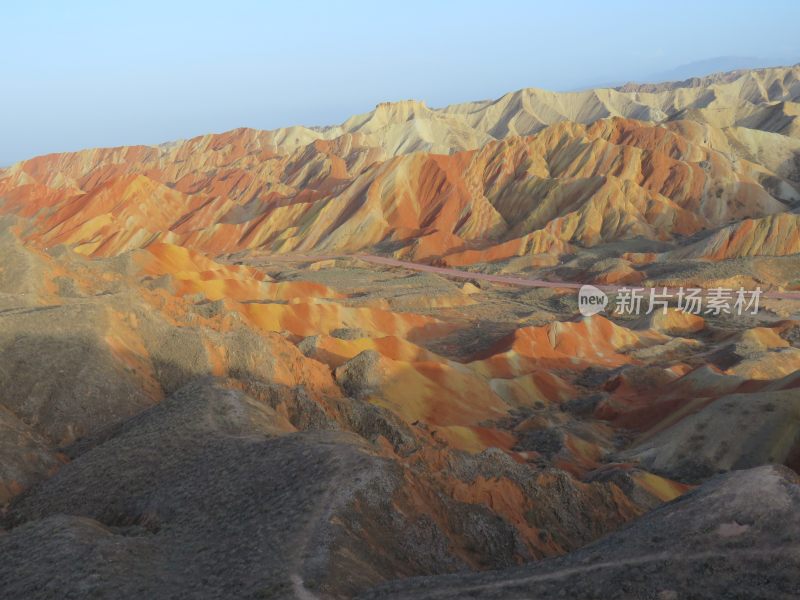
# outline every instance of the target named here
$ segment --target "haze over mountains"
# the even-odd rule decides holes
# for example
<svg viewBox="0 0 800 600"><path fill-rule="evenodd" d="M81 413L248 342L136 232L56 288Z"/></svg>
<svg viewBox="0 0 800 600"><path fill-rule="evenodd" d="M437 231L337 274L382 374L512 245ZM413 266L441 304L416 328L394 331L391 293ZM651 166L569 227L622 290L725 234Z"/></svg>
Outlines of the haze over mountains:
<svg viewBox="0 0 800 600"><path fill-rule="evenodd" d="M673 305L662 314L580 316L572 284L761 288L771 293L800 291L800 65L571 93L524 89L495 99L432 109L417 100L380 104L372 111L327 128L242 129L156 146L105 148L35 157L0 171L0 594L10 598L293 598L592 597L714 598L733 588L747 598L790 598L799 595L800 301L766 296L757 314L683 313ZM550 281L549 287L515 287L491 282L497 273ZM419 264L465 269L471 281L419 269Z"/></svg>
<svg viewBox="0 0 800 600"><path fill-rule="evenodd" d="M751 70L783 65L795 64L797 60L773 58L772 59L749 56L718 56L682 64L670 69L653 73L646 77L637 79L640 81L651 82L659 81L666 82L680 81L691 78L701 78L709 74L742 70Z"/></svg>

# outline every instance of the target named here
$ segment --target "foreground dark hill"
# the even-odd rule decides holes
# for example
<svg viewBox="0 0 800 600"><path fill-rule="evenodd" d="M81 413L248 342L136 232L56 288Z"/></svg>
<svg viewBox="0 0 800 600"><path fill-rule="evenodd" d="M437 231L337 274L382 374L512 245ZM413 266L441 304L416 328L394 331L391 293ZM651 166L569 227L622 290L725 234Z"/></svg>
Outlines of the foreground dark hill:
<svg viewBox="0 0 800 600"><path fill-rule="evenodd" d="M425 534L388 502L402 482L401 470L372 453L359 437L332 431L286 435L275 426L275 410L231 388L200 382L187 386L153 409L126 423L112 438L79 454L55 476L16 503L6 519L17 527L0 539L4 560L0 572L6 597L25 598L143 597L176 598L286 597L294 591L303 598L304 584L340 595L363 587L384 572L427 564L431 569L447 568L446 541L424 539ZM393 551L383 564L372 555L374 550L356 533L366 528L383 534Z"/></svg>
<svg viewBox="0 0 800 600"><path fill-rule="evenodd" d="M567 556L515 569L491 573L415 579L389 585L361 596L366 599L420 599L451 598L521 599L561 597L578 599L653 598L660 600L684 598L703 599L791 599L800 596L800 509L800 483L795 473L783 468L762 467L717 477L675 501L661 507L609 537Z"/></svg>

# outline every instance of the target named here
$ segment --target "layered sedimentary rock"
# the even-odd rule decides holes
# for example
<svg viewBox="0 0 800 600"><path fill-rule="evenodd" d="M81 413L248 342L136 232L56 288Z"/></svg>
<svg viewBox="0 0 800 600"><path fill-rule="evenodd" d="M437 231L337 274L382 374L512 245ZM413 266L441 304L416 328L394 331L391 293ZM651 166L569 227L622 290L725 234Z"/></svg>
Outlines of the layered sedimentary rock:
<svg viewBox="0 0 800 600"><path fill-rule="evenodd" d="M349 253L386 246L402 256L461 265L535 254L569 254L575 245L590 246L632 238L672 241L744 219L759 219L790 210L798 201L800 143L789 125L778 127L774 118L758 118L759 111L776 111L777 103L792 104L798 93L797 67L740 73L738 77L650 91L596 90L565 95L525 89L490 103L476 103L435 110L413 101L379 105L373 113L352 118L339 127L266 131L238 130L156 147L100 149L34 158L0 172L2 212L34 218L27 238L45 247L65 243L88 255L109 256L157 241L180 244L213 254L258 248L276 252ZM792 240L778 240L754 253L793 254Z"/></svg>
<svg viewBox="0 0 800 600"><path fill-rule="evenodd" d="M574 290L579 284L756 288L775 293L800 288L797 206L800 201L800 141L797 136L798 67L727 74L677 83L559 94L527 89L493 100L433 109L418 101L385 103L336 127L232 131L159 146L99 149L34 158L0 171L0 551L0 596L35 598L73 595L231 597L445 597L452 592L490 597L632 593L649 597L714 596L735 580L747 596L791 594L798 587L792 542L774 537L794 527L798 484L787 468L800 469L800 314L795 300L765 296L760 314L687 314L672 303L663 313L580 315ZM692 589L706 565L721 575L715 585Z"/></svg>

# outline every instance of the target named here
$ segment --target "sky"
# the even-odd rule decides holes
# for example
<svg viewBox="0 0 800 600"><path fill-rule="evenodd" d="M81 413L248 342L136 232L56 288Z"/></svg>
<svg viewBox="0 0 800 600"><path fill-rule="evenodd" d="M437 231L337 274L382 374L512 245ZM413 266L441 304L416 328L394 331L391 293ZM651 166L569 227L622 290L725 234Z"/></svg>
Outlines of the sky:
<svg viewBox="0 0 800 600"><path fill-rule="evenodd" d="M39 154L91 147L159 143L243 126L268 129L298 124L322 125L339 123L351 115L369 111L380 101L416 98L434 106L490 98L525 87L565 90L638 80L669 72L679 66L716 57L754 57L774 64L800 62L800 2L793 0L752 1L668 0L659 3L623 0L536 2L530 0L361 2L247 1L161 1L114 2L11 0L0 4L0 82L0 166Z"/></svg>

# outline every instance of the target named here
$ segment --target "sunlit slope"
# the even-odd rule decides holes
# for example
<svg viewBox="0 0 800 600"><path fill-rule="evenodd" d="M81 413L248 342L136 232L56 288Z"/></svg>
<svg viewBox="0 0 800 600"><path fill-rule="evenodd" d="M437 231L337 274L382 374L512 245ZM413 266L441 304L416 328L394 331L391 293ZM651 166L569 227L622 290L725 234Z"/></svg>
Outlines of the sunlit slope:
<svg viewBox="0 0 800 600"><path fill-rule="evenodd" d="M43 247L65 244L86 255L109 256L156 242L183 245L212 255L255 249L279 253L351 253L388 247L398 257L462 265L529 255L564 255L583 247L639 238L667 243L746 219L759 219L788 212L800 202L799 175L794 166L800 143L783 135L740 128L723 129L693 121L675 121L660 125L614 117L587 124L561 122L530 136L490 141L478 149L445 155L416 152L378 161L379 151L363 145L360 134L331 141L315 141L286 155L264 154L250 131L233 132L224 150L202 149L181 161L174 157L155 157L145 149L120 149L54 156L21 163L0 174L0 210L32 220L25 237ZM780 236L754 250L754 254L793 254L791 237ZM59 168L79 173L55 176Z"/></svg>

